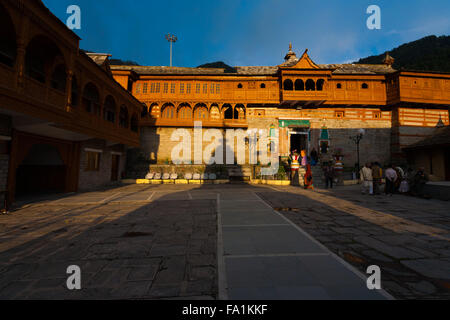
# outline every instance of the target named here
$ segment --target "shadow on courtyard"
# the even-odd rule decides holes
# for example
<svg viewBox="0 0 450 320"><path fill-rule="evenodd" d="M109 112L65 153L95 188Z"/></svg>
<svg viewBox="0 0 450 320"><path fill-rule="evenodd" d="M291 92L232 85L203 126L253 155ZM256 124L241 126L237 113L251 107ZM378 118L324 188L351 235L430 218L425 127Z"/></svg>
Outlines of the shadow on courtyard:
<svg viewBox="0 0 450 320"><path fill-rule="evenodd" d="M339 199L331 192L313 192L294 187L274 188L241 184L223 185L164 185L128 186L107 189L108 194L120 190L121 194L107 202L81 206L36 205L0 217L2 228L1 234L3 245L0 254L0 298L6 299L153 299L187 297L217 298L217 193L247 190L254 192L267 203L338 255L364 273L369 265L375 264L381 267L383 288L399 299L434 298L449 299L450 277L445 266L449 264L450 253L448 204L444 202L433 202L426 213L414 203L409 204L400 199L384 200L382 204L359 197L343 188L335 192L346 194L345 199ZM66 289L66 268L72 264L80 266L82 273L82 290L73 292ZM155 191L152 202L133 201L126 197ZM430 202L421 199L422 206Z"/></svg>

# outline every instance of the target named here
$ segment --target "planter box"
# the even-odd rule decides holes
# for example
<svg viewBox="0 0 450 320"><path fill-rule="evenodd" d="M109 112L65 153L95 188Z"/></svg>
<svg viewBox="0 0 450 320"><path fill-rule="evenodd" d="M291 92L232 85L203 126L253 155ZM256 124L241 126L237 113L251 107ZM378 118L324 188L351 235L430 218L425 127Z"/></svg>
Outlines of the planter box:
<svg viewBox="0 0 450 320"><path fill-rule="evenodd" d="M189 184L201 184L201 180L189 180Z"/></svg>
<svg viewBox="0 0 450 320"><path fill-rule="evenodd" d="M253 179L249 182L251 182L251 184L268 185L286 186L291 185L291 181L287 180L273 180L257 179Z"/></svg>
<svg viewBox="0 0 450 320"><path fill-rule="evenodd" d="M225 184L229 183L229 180L227 179L220 179L216 180L213 180L213 183L216 184Z"/></svg>
<svg viewBox="0 0 450 320"><path fill-rule="evenodd" d="M189 183L188 180L184 179L177 179L176 181L175 179L175 184L187 184Z"/></svg>
<svg viewBox="0 0 450 320"><path fill-rule="evenodd" d="M163 183L162 180L151 180L151 184L162 184Z"/></svg>
<svg viewBox="0 0 450 320"><path fill-rule="evenodd" d="M165 180L162 180L163 184L174 184L174 180L167 179L163 179Z"/></svg>
<svg viewBox="0 0 450 320"><path fill-rule="evenodd" d="M149 184L151 183L150 181L152 180L144 179L138 179L134 181L136 182L134 183L139 184Z"/></svg>

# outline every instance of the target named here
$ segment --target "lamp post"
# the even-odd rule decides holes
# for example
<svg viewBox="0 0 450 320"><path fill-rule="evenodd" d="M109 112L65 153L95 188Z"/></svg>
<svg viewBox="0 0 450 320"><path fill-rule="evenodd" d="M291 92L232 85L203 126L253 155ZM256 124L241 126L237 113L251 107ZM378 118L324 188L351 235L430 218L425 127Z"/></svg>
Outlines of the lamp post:
<svg viewBox="0 0 450 320"><path fill-rule="evenodd" d="M172 67L172 47L173 43L174 43L178 40L176 36L172 34L171 35L170 33L166 35L166 40L169 41L170 45L170 67Z"/></svg>
<svg viewBox="0 0 450 320"><path fill-rule="evenodd" d="M360 141L362 140L365 133L365 130L361 128L360 130L359 128L358 134L354 136L350 136L349 138L356 144L357 152L357 159L358 173L356 174L359 174L360 166Z"/></svg>

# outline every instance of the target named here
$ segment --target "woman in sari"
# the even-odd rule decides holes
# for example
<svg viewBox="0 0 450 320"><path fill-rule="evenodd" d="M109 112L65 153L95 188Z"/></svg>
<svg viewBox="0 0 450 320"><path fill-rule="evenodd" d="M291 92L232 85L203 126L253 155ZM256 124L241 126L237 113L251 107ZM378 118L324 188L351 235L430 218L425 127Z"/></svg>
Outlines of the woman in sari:
<svg viewBox="0 0 450 320"><path fill-rule="evenodd" d="M304 183L305 189L310 189L314 190L313 181L312 175L311 166L312 165L308 164L306 166L306 173L304 179Z"/></svg>

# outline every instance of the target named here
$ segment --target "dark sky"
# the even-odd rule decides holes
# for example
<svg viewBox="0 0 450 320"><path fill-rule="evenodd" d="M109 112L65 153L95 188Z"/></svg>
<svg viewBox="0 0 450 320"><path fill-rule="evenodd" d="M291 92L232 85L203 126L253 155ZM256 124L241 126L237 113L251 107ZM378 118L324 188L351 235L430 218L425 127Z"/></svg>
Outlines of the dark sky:
<svg viewBox="0 0 450 320"><path fill-rule="evenodd" d="M112 54L114 58L135 61L143 65L169 65L169 45L164 36L169 32L176 34L179 40L174 47L174 66L194 67L207 62L222 61L230 65L277 65L282 63L291 40L298 57L307 48L312 59L317 63L339 63L353 61L363 57L382 53L399 45L429 35L450 35L450 0L370 0L202 0L173 0L169 1L137 0L43 0L46 6L65 23L68 16L66 10L69 5L79 5L81 9L82 29L75 32L82 38L81 47L87 50ZM369 30L366 26L367 15L366 10L371 3L381 7L381 30Z"/></svg>

